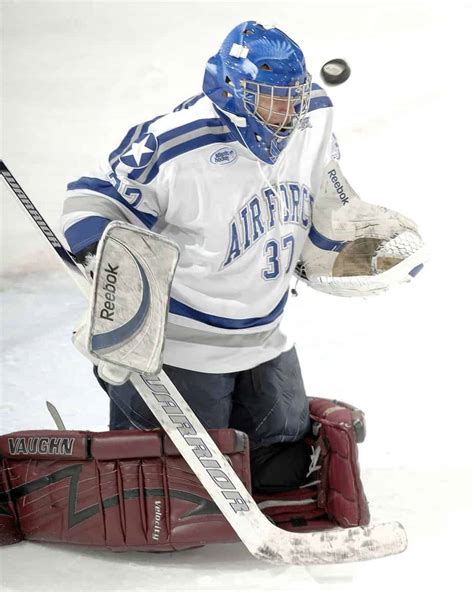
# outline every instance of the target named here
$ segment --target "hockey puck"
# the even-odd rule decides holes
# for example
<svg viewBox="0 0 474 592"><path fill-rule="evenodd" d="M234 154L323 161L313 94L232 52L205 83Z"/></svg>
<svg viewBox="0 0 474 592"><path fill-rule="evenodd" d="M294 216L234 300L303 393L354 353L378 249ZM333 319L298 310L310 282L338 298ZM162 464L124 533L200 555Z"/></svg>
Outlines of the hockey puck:
<svg viewBox="0 0 474 592"><path fill-rule="evenodd" d="M351 72L350 68L347 62L343 59L332 59L325 63L322 67L320 72L321 76L326 83L330 85L336 85L344 83L349 77Z"/></svg>

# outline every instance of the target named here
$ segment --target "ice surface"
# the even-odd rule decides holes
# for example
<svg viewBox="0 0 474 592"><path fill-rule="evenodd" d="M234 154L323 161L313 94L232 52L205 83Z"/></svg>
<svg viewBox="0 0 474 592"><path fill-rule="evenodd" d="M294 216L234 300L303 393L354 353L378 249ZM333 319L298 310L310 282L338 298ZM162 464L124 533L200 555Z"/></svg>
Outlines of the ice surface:
<svg viewBox="0 0 474 592"><path fill-rule="evenodd" d="M314 75L328 58L345 57L354 72L347 84L329 91L336 107L335 129L341 146L344 171L362 198L394 208L417 220L432 252L431 261L413 283L371 300L346 300L318 294L299 284L299 297L290 299L285 322L295 336L308 394L340 398L366 410L369 437L359 450L363 477L374 521L400 519L408 530L409 548L403 555L364 564L307 568L268 565L253 559L242 545L213 546L174 554L109 553L59 545L25 542L0 549L1 586L7 591L190 591L391 590L448 588L458 591L468 590L472 552L473 502L472 479L472 265L469 246L474 211L469 171L472 167L470 95L464 61L469 54L471 10L468 2L332 2L311 3L207 3L188 5L114 2L32 3L4 2L2 157L55 229L66 183L84 173L112 148L131 125L168 110L199 90L204 63L230 27L248 17L276 23L302 44ZM93 379L88 364L72 347L69 335L83 308L82 298L3 187L1 191L2 243L1 341L2 363L0 412L2 431L55 427L45 407L46 398L56 404L68 428L104 430L107 424L107 401Z"/></svg>

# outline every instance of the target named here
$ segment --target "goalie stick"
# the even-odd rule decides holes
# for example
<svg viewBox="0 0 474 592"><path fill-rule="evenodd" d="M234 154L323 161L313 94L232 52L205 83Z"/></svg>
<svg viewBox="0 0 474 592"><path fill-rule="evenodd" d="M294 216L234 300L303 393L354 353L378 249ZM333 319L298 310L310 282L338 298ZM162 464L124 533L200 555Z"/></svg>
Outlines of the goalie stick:
<svg viewBox="0 0 474 592"><path fill-rule="evenodd" d="M261 511L230 465L165 373L162 371L151 379L132 373L131 380L134 386L190 467L194 472L246 547L254 557L278 563L306 565L341 563L373 559L403 552L407 545L406 532L399 522L385 523L366 527L340 528L302 534L285 531L272 524ZM0 160L0 175L30 216L87 297L90 291L90 279L85 270L64 247L10 172L4 162Z"/></svg>

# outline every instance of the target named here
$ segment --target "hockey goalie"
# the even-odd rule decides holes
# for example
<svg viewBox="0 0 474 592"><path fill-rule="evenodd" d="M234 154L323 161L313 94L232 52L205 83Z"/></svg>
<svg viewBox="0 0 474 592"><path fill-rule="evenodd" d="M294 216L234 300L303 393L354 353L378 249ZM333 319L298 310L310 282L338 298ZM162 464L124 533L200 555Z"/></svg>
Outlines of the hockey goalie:
<svg viewBox="0 0 474 592"><path fill-rule="evenodd" d="M1 436L2 474L0 537L3 544L23 539L65 542L121 550L169 551L241 539L257 557L292 563L325 563L368 559L402 551L407 544L402 525L369 526L369 511L359 472L357 446L365 437L364 413L350 405L305 392L294 343L280 326L293 273L317 290L338 296L370 296L416 277L427 257L417 225L397 212L361 201L343 174L332 128L332 103L322 88L311 82L300 47L281 30L248 21L234 28L207 64L201 93L178 106L173 112L133 127L99 169L69 184L62 222L73 263L83 274L90 305L74 336L74 344L90 359L97 382L110 398L110 432L32 431Z"/></svg>
<svg viewBox="0 0 474 592"><path fill-rule="evenodd" d="M144 426L144 419L137 408L133 409L117 399L123 410L141 428L97 433L74 431L31 431L8 434L0 438L0 452L2 456L2 505L0 539L4 544L26 539L73 543L122 550L131 549L165 551L239 540L209 493L183 459L167 433L158 427ZM336 401L314 398L307 400L310 428L301 440L284 444L279 443L252 450L247 432L231 428L211 429L209 433L259 507L276 526L299 532L369 524L369 513L359 474L356 444L365 438L364 413L348 405ZM75 345L95 363L98 374L116 382L127 381L131 371L137 371L153 380L161 367L170 287L179 256L176 245L156 234L118 222L109 225L99 248L89 310L74 337ZM190 427L174 409L170 415L175 426L185 435ZM218 488L229 489L227 478L217 475ZM200 458L204 446L192 441L194 454ZM240 506L246 502L233 500Z"/></svg>

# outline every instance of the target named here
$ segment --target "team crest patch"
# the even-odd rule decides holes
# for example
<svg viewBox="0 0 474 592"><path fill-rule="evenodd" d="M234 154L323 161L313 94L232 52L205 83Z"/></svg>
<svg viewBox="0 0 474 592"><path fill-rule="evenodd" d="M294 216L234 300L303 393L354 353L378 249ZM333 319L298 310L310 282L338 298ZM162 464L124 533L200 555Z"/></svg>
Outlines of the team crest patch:
<svg viewBox="0 0 474 592"><path fill-rule="evenodd" d="M233 162L237 159L237 154L236 150L232 148L224 147L225 148L220 148L213 153L210 158L210 162L214 164L221 165L229 164Z"/></svg>
<svg viewBox="0 0 474 592"><path fill-rule="evenodd" d="M121 162L132 169L138 169L146 167L150 162L157 149L158 144L156 137L151 133L149 133L144 136L132 144L130 148L120 157Z"/></svg>

